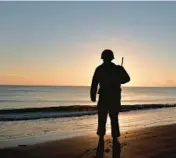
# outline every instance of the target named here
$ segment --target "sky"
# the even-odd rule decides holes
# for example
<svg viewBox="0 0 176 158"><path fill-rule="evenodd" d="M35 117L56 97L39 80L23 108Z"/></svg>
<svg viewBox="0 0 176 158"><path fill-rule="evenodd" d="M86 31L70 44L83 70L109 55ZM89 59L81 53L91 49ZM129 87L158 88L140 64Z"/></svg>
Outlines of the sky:
<svg viewBox="0 0 176 158"><path fill-rule="evenodd" d="M124 67L128 72L131 77L131 82L125 86L176 86L176 49L175 45L176 37L176 2L136 2L0 2L0 84L21 85L80 85L88 86L91 84L92 76L96 67L102 63L100 58L101 52L105 49L110 49L114 52L115 58L113 61L116 65L121 63L121 58L124 57Z"/></svg>

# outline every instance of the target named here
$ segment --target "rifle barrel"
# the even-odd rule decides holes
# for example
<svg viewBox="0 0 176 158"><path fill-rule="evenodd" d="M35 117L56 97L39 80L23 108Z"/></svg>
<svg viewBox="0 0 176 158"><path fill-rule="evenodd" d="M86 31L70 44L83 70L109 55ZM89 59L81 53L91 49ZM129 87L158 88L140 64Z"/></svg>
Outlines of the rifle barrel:
<svg viewBox="0 0 176 158"><path fill-rule="evenodd" d="M123 66L123 62L124 58L123 56L122 59L121 66Z"/></svg>

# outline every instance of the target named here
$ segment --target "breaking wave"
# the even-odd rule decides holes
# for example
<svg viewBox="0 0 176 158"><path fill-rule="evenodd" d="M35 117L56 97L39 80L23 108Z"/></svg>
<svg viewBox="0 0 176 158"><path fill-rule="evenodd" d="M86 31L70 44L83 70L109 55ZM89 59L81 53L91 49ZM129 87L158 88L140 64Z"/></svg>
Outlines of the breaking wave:
<svg viewBox="0 0 176 158"><path fill-rule="evenodd" d="M0 121L9 121L28 120L43 119L52 118L71 117L75 117L87 115L92 115L97 114L97 108L96 106L86 105L82 106L78 105L73 105L75 106L69 106L49 107L33 108L13 109L4 109L0 110ZM122 106L121 111L122 112L137 110L147 110L152 109L163 108L176 107L176 104L145 104L143 105L126 105Z"/></svg>

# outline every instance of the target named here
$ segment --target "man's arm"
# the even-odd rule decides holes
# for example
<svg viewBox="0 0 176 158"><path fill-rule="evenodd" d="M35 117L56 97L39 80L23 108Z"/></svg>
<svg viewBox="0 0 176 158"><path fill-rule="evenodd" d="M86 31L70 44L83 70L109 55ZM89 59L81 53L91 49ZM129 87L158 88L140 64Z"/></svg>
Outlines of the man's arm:
<svg viewBox="0 0 176 158"><path fill-rule="evenodd" d="M97 101L96 100L96 95L99 81L98 80L98 73L97 68L94 73L91 85L90 92L90 97L93 102Z"/></svg>
<svg viewBox="0 0 176 158"><path fill-rule="evenodd" d="M121 67L121 76L122 74L121 78L122 76L121 80L121 84L124 84L129 82L130 81L130 77L126 70L125 70L123 66L119 66Z"/></svg>

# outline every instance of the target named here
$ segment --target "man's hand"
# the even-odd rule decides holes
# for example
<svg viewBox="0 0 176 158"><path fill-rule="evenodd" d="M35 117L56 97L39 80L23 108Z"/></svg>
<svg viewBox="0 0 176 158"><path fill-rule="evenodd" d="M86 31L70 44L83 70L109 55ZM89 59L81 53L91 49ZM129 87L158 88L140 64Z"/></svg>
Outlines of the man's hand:
<svg viewBox="0 0 176 158"><path fill-rule="evenodd" d="M96 102L96 97L91 97L91 101L94 102Z"/></svg>

